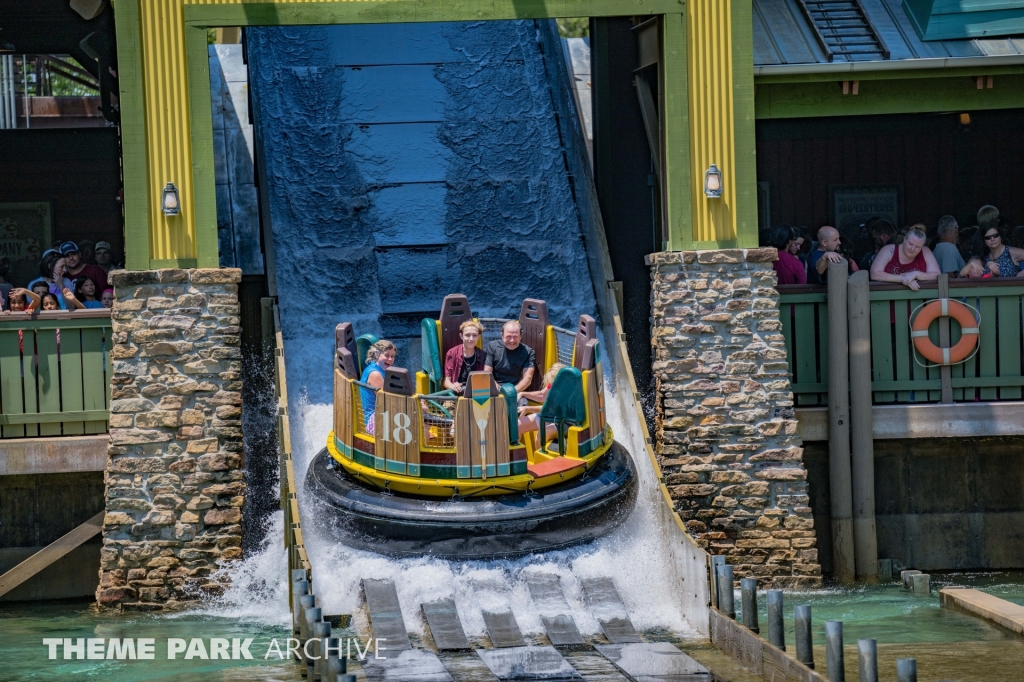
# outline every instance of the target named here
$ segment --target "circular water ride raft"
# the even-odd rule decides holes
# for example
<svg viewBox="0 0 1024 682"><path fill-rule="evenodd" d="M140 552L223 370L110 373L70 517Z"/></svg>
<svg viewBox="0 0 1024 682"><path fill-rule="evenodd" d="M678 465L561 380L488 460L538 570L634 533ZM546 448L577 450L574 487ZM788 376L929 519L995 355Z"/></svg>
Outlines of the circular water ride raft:
<svg viewBox="0 0 1024 682"><path fill-rule="evenodd" d="M551 550L587 542L608 532L628 516L636 497L635 471L629 453L616 442L605 418L602 351L593 317L582 315L574 332L549 325L545 302L527 298L519 315L522 342L536 353L534 379L524 393L509 384L497 385L489 372L470 372L459 395L443 388L442 359L448 351L472 353L473 336L462 346L459 325L471 319L482 332L477 343L515 343L499 339L508 319L472 319L468 300L459 294L445 297L440 317L421 322L422 370L413 377L406 368L388 367L383 373L383 386L375 387L361 381L365 352L377 339L369 334L356 338L350 323L337 325L334 379L334 429L306 474L307 491L320 505L306 524L314 523L346 545L395 556L425 555L462 559L507 557ZM536 416L521 419L520 409Z"/></svg>
<svg viewBox="0 0 1024 682"><path fill-rule="evenodd" d="M318 502L313 523L339 541L355 548L397 556L427 555L451 559L484 559L515 556L552 550L589 542L611 531L627 517L635 502L637 482L630 456L621 445L614 443L607 454L584 476L528 494L520 492L497 496L441 500L418 498L376 490L345 473L324 448L309 467L305 488Z"/></svg>

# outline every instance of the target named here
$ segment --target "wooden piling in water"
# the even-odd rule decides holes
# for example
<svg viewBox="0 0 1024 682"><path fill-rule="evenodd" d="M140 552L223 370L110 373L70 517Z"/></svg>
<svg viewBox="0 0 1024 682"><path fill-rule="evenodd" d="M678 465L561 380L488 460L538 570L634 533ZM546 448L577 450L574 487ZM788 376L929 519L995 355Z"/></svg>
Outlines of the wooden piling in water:
<svg viewBox="0 0 1024 682"><path fill-rule="evenodd" d="M869 278L867 271L859 271L848 278L848 292L850 409L852 452L851 461L852 483L852 503L855 571L856 579L874 582L878 579L878 558L875 507L872 394L870 304Z"/></svg>
<svg viewBox="0 0 1024 682"><path fill-rule="evenodd" d="M843 260L839 263L829 263L828 271L829 375L829 458L833 552L833 570L836 580L842 584L852 583L855 578L855 555L850 450L849 377L849 349L847 307L847 261Z"/></svg>
<svg viewBox="0 0 1024 682"><path fill-rule="evenodd" d="M845 667L843 645L843 629L841 621L826 621L825 625L826 645L826 672L829 682L845 682Z"/></svg>
<svg viewBox="0 0 1024 682"><path fill-rule="evenodd" d="M811 669L815 668L813 650L812 621L811 605L797 605L794 611L794 620L796 647L796 660Z"/></svg>

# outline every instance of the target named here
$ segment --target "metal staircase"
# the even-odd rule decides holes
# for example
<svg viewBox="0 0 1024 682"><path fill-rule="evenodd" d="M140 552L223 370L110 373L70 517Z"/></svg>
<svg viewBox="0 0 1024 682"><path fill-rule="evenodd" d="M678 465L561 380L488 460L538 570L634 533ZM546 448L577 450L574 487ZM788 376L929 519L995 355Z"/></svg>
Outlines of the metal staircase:
<svg viewBox="0 0 1024 682"><path fill-rule="evenodd" d="M875 28L859 0L798 0L799 5L810 22L820 45L830 63L837 55L848 61L857 61L875 59L889 59L890 53L881 36Z"/></svg>

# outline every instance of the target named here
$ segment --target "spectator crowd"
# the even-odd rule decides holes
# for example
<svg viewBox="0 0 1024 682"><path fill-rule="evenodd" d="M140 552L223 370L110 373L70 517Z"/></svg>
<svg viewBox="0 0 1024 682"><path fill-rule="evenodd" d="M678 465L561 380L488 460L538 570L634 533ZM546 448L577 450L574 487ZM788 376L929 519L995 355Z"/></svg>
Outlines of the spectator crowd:
<svg viewBox="0 0 1024 682"><path fill-rule="evenodd" d="M114 293L108 282L108 274L121 266L115 264L111 244L105 241L95 243L83 241L79 243L66 241L42 253L39 264L39 277L26 283L12 282L12 268L9 259L0 259L0 305L5 314L43 310L62 310L71 311L94 308L109 308L113 307Z"/></svg>
<svg viewBox="0 0 1024 682"><path fill-rule="evenodd" d="M921 281L932 281L945 272L955 277L983 278L1024 276L1024 224L1009 232L1009 221L993 206L987 205L978 210L976 225L961 229L953 215L942 216L933 227L920 223L899 230L885 218L873 218L863 223L853 239L831 226L822 226L813 236L807 228L784 225L762 232L761 244L778 248L778 258L774 264L779 284L827 284L828 263L847 261L849 273L867 269L873 281L900 283L913 290L919 290Z"/></svg>

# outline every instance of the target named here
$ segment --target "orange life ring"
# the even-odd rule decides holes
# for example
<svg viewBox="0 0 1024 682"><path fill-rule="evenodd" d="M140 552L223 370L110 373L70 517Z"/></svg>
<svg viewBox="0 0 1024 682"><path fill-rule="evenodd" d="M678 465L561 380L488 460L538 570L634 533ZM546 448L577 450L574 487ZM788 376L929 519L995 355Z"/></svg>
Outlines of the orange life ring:
<svg viewBox="0 0 1024 682"><path fill-rule="evenodd" d="M938 365L947 365L959 363L969 356L977 344L979 336L978 323L970 309L958 301L946 298L929 301L919 312L913 320L911 334L915 348L927 360ZM945 316L951 317L960 323L962 336L957 344L950 348L941 348L930 340L928 330L931 323L936 319Z"/></svg>

